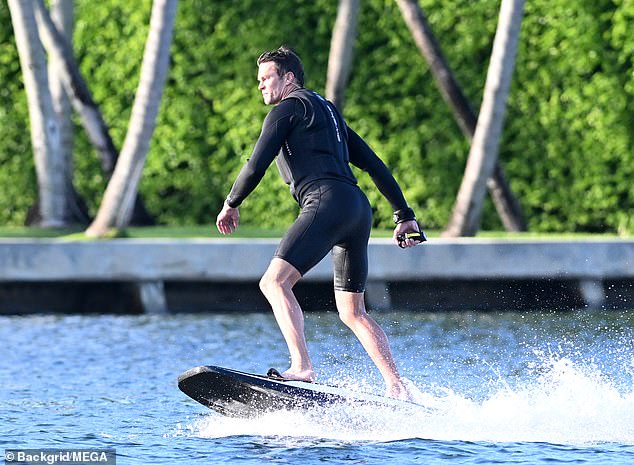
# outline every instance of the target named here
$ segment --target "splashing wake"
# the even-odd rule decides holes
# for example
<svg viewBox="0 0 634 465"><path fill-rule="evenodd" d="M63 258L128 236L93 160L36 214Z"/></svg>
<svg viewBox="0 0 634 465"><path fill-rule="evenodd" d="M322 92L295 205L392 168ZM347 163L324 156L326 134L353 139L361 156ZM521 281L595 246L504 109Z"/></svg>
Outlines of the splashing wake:
<svg viewBox="0 0 634 465"><path fill-rule="evenodd" d="M630 382L628 387L618 386L596 366L577 363L568 358L549 355L539 363L533 364L533 376L512 386L498 382L498 388L482 399L471 398L448 388L416 386L413 382L407 381L415 402L426 408L401 410L389 408L382 409L344 405L305 411L285 411L266 414L256 419L235 419L210 414L192 424L192 434L201 437L214 438L238 435L272 436L301 438L314 437L344 441L390 441L414 438L441 440L508 442L544 442L556 444L634 443L634 393Z"/></svg>

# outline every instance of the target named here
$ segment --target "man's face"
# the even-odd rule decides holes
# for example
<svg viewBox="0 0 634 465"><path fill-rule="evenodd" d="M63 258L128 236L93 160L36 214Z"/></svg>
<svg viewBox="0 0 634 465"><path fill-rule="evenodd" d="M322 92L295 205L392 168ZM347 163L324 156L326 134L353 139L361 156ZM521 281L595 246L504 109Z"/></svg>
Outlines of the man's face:
<svg viewBox="0 0 634 465"><path fill-rule="evenodd" d="M258 70L258 88L262 93L264 103L268 105L274 105L278 103L282 100L284 90L288 82L283 78L285 77L279 75L275 62L264 62L259 65Z"/></svg>

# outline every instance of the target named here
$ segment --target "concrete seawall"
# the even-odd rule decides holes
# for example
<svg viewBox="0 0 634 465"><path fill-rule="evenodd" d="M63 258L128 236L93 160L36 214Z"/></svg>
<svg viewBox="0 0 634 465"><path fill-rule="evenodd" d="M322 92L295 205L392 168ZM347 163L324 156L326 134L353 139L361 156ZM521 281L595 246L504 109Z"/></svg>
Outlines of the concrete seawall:
<svg viewBox="0 0 634 465"><path fill-rule="evenodd" d="M187 310L189 304L192 310L245 307L256 309L266 306L258 291L257 283L269 262L279 241L264 239L121 239L105 241L71 241L51 239L0 239L0 313L46 312L56 289L63 294L83 287L85 292L92 295L94 311L111 311L112 304L99 292L105 292L114 301L120 293L119 308L132 307L139 311L160 312ZM369 306L374 308L407 307L424 309L538 307L541 301L545 306L634 308L631 301L634 278L634 240L530 241L473 239L435 240L413 249L403 250L397 248L387 239L372 239L369 248L370 273L367 294ZM320 302L318 306L331 307L331 264L328 256L305 277L298 290L305 302ZM37 293L44 297L43 308L29 308L28 301L38 306Z"/></svg>

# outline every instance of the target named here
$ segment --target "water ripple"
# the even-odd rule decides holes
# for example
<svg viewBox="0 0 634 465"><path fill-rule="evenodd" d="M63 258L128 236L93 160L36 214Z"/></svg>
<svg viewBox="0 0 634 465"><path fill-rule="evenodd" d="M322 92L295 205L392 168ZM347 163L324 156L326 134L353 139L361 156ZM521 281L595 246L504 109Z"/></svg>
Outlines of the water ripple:
<svg viewBox="0 0 634 465"><path fill-rule="evenodd" d="M608 463L617 465L634 463L634 312L502 313L429 313L385 312L374 314L386 330L402 372L420 391L421 401L434 408L431 414L420 416L386 412L355 412L355 420L346 411L292 413L282 412L256 420L239 421L212 414L180 393L176 386L176 375L198 364L216 364L254 372L288 364L287 350L270 314L212 314L157 316L50 316L0 317L0 336L6 349L0 357L0 445L5 448L82 447L116 447L120 464L215 463L283 463L309 465L326 462L366 464L370 463L427 464L454 462L463 464L496 463ZM306 314L307 339L322 381L343 383L363 391L382 392L381 379L364 352L334 313Z"/></svg>

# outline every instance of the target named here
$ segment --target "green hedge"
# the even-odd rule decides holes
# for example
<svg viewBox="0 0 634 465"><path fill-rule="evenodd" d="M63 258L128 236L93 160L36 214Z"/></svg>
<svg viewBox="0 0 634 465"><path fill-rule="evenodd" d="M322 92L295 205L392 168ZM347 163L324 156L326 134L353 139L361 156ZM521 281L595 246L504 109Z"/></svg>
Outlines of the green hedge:
<svg viewBox="0 0 634 465"><path fill-rule="evenodd" d="M499 156L533 231L633 232L634 193L632 149L634 88L634 4L620 0L534 0L527 3L516 69ZM249 156L267 110L257 90L255 60L261 51L286 43L296 48L304 59L308 86L323 93L331 31L338 3L331 0L268 2L260 0L185 0L180 2L174 38L171 69L141 188L146 204L163 224L211 224L243 161ZM354 66L346 98L345 117L390 166L422 220L431 228L442 228L449 218L469 148L441 97L424 60L420 56L393 0L369 0L362 2ZM102 108L118 147L122 145L137 83L152 1L137 2L76 0L75 48L83 73ZM0 184L0 222L21 225L36 193L25 100L7 6L0 2ZM422 5L450 63L473 106L479 107L498 13L499 0L466 1L421 0ZM272 165L260 188L244 203L242 222L267 227L292 221L297 209ZM76 145L76 186L95 213L105 182L94 151L79 128ZM358 177L375 206L375 223L389 226L389 206L362 172ZM494 210L488 201L483 224L484 229L501 228Z"/></svg>

